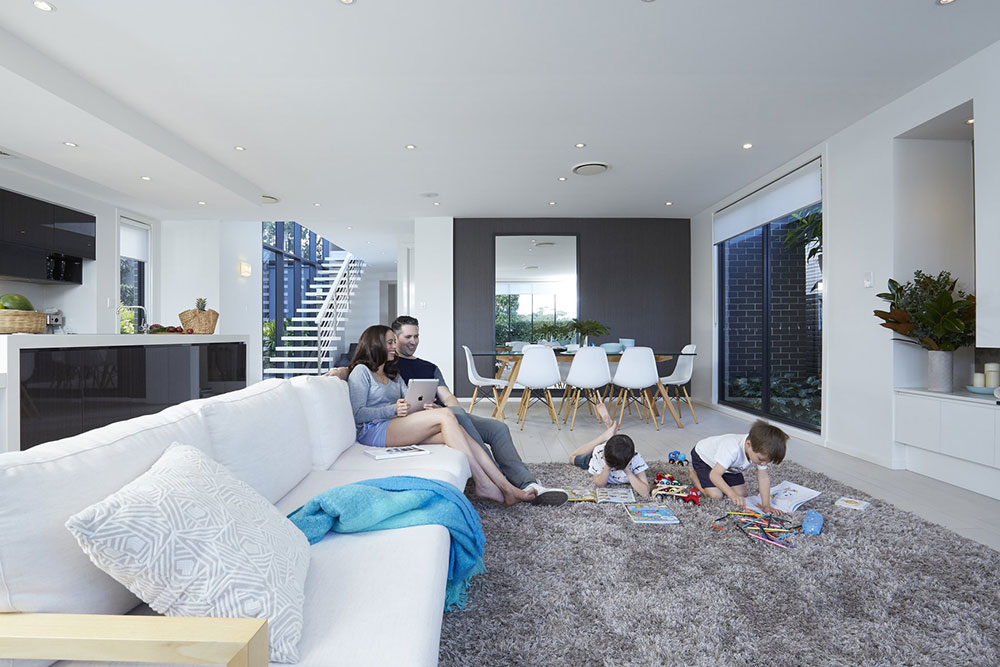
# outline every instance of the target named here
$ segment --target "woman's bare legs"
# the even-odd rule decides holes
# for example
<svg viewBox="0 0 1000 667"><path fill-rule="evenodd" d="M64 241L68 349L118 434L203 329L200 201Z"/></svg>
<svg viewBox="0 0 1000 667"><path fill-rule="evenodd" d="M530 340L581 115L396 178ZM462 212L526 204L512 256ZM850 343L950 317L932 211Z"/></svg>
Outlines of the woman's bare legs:
<svg viewBox="0 0 1000 667"><path fill-rule="evenodd" d="M510 505L533 499L533 494L515 488L499 470L493 461L463 429L451 411L442 409L429 409L389 421L385 442L389 447L416 444L444 444L465 454L469 462L476 495Z"/></svg>
<svg viewBox="0 0 1000 667"><path fill-rule="evenodd" d="M602 434L593 439L576 449L569 457L569 462L572 464L577 456L591 454L596 447L610 439L617 431L619 424L611 419L606 407L603 402L598 402L595 406L596 411L607 428Z"/></svg>

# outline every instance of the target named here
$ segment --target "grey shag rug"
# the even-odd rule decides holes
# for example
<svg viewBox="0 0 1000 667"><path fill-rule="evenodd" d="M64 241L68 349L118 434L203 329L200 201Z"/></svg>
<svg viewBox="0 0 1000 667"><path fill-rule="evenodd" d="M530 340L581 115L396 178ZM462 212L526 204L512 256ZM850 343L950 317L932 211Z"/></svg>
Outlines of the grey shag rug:
<svg viewBox="0 0 1000 667"><path fill-rule="evenodd" d="M772 469L772 485L786 479L823 492L791 517L800 519L807 508L821 511L825 520L822 535L791 537L798 548L784 550L745 537L730 518L721 532L711 528L712 521L734 508L730 503L705 499L698 507L672 499L670 506L682 521L680 525L635 525L617 505L572 502L559 507L518 506L509 508L474 500L485 530L487 573L473 579L466 610L444 614L440 648L440 665L613 665L617 666L752 665L784 666L841 665L1000 665L1000 553L793 463L787 462ZM579 488L589 484L587 473L566 464L547 463L529 466L545 485ZM866 512L837 507L832 502L843 495L872 501ZM687 469L653 461L650 473L683 471ZM755 480L749 474L748 484L754 494Z"/></svg>

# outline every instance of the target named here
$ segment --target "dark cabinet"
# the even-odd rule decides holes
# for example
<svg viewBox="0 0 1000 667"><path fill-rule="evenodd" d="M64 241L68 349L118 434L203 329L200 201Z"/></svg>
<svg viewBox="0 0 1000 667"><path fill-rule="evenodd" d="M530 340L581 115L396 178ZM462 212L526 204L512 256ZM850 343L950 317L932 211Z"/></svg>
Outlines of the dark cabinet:
<svg viewBox="0 0 1000 667"><path fill-rule="evenodd" d="M91 215L13 192L0 189L0 276L39 281L82 283L82 259L96 259L96 218Z"/></svg>
<svg viewBox="0 0 1000 667"><path fill-rule="evenodd" d="M21 349L20 354L21 435L20 449L27 449L40 443L71 436L115 422L153 413L191 399L208 397L246 387L246 345L242 343L203 343L69 348Z"/></svg>

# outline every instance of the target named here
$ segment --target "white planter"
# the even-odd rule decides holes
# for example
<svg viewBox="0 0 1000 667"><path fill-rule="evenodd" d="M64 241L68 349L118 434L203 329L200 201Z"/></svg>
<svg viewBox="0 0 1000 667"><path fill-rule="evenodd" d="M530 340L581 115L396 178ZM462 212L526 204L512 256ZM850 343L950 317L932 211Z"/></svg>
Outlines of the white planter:
<svg viewBox="0 0 1000 667"><path fill-rule="evenodd" d="M931 350L927 350L927 356L928 360L927 367L927 379L928 383L927 390L929 391L949 393L953 390L953 352L949 351Z"/></svg>

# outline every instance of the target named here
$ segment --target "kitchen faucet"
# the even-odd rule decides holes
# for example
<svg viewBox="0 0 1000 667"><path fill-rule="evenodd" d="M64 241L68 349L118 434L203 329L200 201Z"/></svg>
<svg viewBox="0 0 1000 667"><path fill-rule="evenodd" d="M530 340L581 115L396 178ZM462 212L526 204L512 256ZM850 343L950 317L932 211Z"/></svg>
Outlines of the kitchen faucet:
<svg viewBox="0 0 1000 667"><path fill-rule="evenodd" d="M149 325L147 315L144 307L140 305L131 306L123 305L118 308L117 314L118 318L118 332L121 332L121 314L123 310L131 310L142 311L142 316L137 325L137 319L133 319L133 325L136 333L148 333ZM134 317L138 317L138 313L136 313Z"/></svg>

